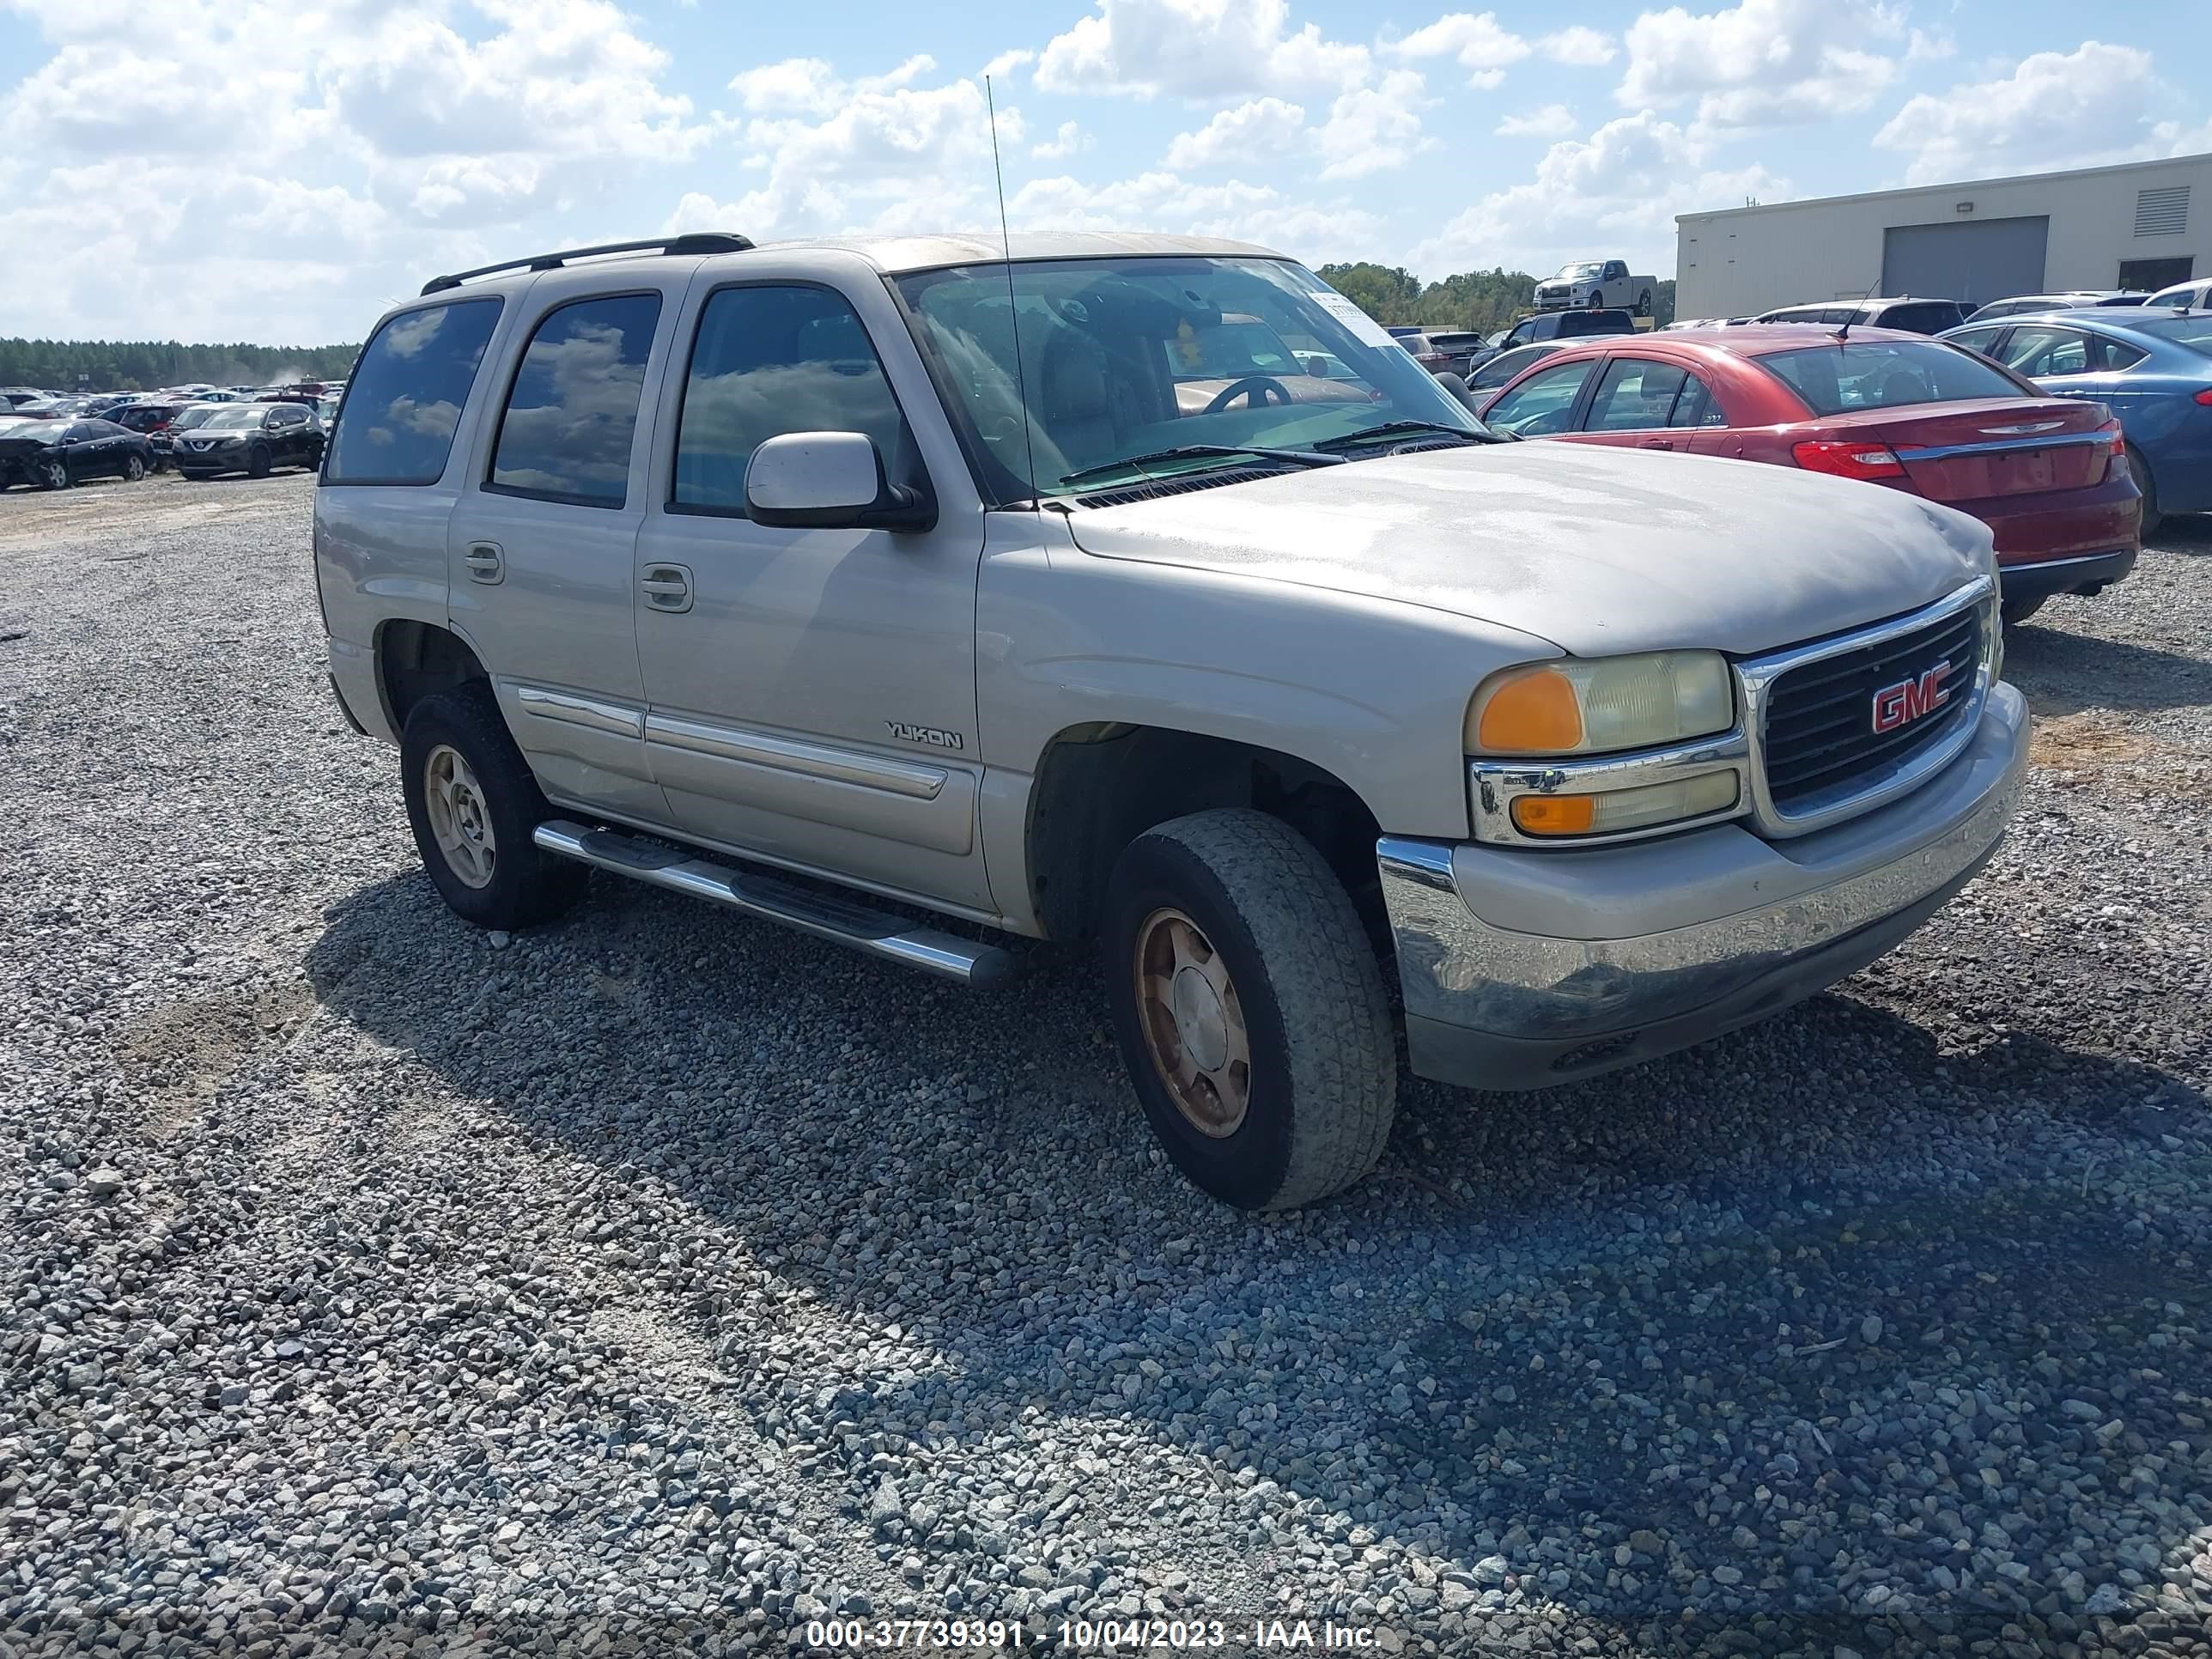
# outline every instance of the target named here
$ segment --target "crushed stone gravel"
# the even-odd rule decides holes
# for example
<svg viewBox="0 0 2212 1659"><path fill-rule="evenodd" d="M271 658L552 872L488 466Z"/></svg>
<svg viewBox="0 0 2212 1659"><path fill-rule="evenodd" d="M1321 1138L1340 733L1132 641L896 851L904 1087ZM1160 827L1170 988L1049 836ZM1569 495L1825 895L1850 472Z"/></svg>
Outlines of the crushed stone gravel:
<svg viewBox="0 0 2212 1659"><path fill-rule="evenodd" d="M2095 599L2062 599L2009 638L2008 670L2038 708L2034 772L2012 838L1977 883L1903 948L1832 995L1686 1055L1547 1095L1485 1097L1409 1083L1381 1173L1318 1209L1253 1218L1201 1200L1153 1152L1115 1060L1087 957L1024 945L1019 983L977 995L605 878L562 925L508 938L471 931L440 906L409 843L392 753L349 731L328 696L307 544L313 481L287 477L0 496L0 1653L783 1652L817 1620L1012 1620L1048 1648L1066 1620L1194 1620L1241 1653L1275 1620L1364 1626L1382 1652L1595 1655L2212 1654L2212 524L2172 520L2132 580Z"/></svg>

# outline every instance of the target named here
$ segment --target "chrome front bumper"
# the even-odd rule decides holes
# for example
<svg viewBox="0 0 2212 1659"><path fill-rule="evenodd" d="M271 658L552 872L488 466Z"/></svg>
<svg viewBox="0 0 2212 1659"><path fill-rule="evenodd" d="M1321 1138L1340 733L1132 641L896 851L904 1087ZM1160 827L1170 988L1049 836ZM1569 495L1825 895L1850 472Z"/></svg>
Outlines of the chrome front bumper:
<svg viewBox="0 0 2212 1659"><path fill-rule="evenodd" d="M1409 1053L1419 1074L1477 1088L1541 1087L1664 1054L1771 1013L1843 979L1891 949L1964 885L1995 850L2014 809L2026 762L2029 717L2020 693L2002 682L1990 688L1971 741L1942 772L1903 798L1827 830L1771 842L1733 823L1658 840L1556 854L1384 836L1376 848L1403 990Z"/></svg>

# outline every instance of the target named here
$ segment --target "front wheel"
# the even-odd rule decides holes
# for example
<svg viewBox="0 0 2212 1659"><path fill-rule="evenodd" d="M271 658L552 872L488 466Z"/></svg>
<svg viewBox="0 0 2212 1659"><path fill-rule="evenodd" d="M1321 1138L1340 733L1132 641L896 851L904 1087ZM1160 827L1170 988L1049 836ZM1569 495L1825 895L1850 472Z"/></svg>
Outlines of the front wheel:
<svg viewBox="0 0 2212 1659"><path fill-rule="evenodd" d="M1589 309L1600 309L1605 307L1604 295L1601 292L1592 294L1587 303Z"/></svg>
<svg viewBox="0 0 2212 1659"><path fill-rule="evenodd" d="M449 908L465 920L487 928L519 929L554 919L572 906L585 889L585 867L543 851L532 840L533 830L552 812L509 733L489 685L481 680L423 699L406 720L402 744L403 787L411 829L428 874Z"/></svg>
<svg viewBox="0 0 2212 1659"><path fill-rule="evenodd" d="M66 464L59 459L52 459L40 462L33 468L33 475L41 488L50 490L61 490L70 487L71 480Z"/></svg>
<svg viewBox="0 0 2212 1659"><path fill-rule="evenodd" d="M1278 819L1241 808L1196 813L1153 828L1125 848L1109 881L1102 943L1114 1024L1131 1081L1151 1127L1176 1166L1201 1190L1239 1208L1279 1211L1315 1201L1358 1181L1382 1154L1395 1109L1397 1069L1391 1021L1379 966L1352 901L1316 848Z"/></svg>
<svg viewBox="0 0 2212 1659"><path fill-rule="evenodd" d="M249 476L255 478L267 477L271 471L272 462L270 452L265 448L257 446L252 451L248 458L246 471Z"/></svg>

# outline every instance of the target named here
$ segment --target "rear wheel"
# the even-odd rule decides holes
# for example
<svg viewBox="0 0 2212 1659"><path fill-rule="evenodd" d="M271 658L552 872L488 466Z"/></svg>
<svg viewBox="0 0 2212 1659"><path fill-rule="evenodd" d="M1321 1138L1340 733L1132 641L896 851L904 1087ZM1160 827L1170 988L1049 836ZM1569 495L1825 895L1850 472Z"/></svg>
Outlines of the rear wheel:
<svg viewBox="0 0 2212 1659"><path fill-rule="evenodd" d="M126 481L134 483L143 480L145 477L148 470L144 460L135 453L129 456L125 460L123 475Z"/></svg>
<svg viewBox="0 0 2212 1659"><path fill-rule="evenodd" d="M1388 1138L1398 1081L1394 1037L1380 969L1353 903L1316 848L1279 820L1249 810L1203 811L1155 827L1125 848L1109 880L1102 943L1114 1024L1133 1085L1156 1137L1185 1177L1215 1198L1245 1209L1287 1209L1321 1199L1359 1180L1378 1160Z"/></svg>
<svg viewBox="0 0 2212 1659"><path fill-rule="evenodd" d="M2024 623L2038 612L2047 601L2048 595L2002 601L2001 612L2003 625L2009 627Z"/></svg>
<svg viewBox="0 0 2212 1659"><path fill-rule="evenodd" d="M1652 295L1648 290L1640 294L1634 308L1635 314L1639 317L1647 317L1652 314Z"/></svg>
<svg viewBox="0 0 2212 1659"><path fill-rule="evenodd" d="M2160 508L2153 476L2146 461L2138 449L2131 444L2126 447L2125 457L2130 471L2142 495L2140 536L2146 540L2154 533L2162 523L2163 514Z"/></svg>
<svg viewBox="0 0 2212 1659"><path fill-rule="evenodd" d="M545 853L532 842L532 831L552 812L509 733L489 685L481 680L426 698L409 715L402 742L403 784L409 818L425 868L449 908L467 921L488 928L519 929L551 920L572 907L585 889L584 866Z"/></svg>

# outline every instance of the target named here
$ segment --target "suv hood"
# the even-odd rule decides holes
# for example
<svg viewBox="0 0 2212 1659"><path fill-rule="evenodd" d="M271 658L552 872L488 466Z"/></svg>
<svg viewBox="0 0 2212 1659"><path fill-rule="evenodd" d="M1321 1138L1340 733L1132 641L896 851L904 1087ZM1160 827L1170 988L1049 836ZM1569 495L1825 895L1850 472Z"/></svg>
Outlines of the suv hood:
<svg viewBox="0 0 2212 1659"><path fill-rule="evenodd" d="M1382 457L1069 514L1073 538L1086 553L1261 579L1413 604L1479 619L1547 639L1577 656L1704 647L1745 655L1830 634L1929 604L1991 568L1990 532L1977 520L1901 492L1768 465L1536 441Z"/></svg>

